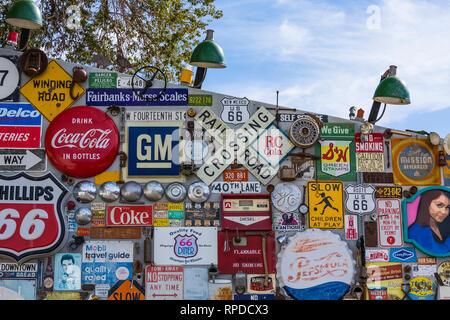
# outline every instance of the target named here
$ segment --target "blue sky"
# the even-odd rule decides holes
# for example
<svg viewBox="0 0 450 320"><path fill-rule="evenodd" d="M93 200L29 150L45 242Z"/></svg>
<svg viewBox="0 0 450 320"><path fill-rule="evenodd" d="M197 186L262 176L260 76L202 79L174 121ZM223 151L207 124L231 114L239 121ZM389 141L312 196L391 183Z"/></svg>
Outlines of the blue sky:
<svg viewBox="0 0 450 320"><path fill-rule="evenodd" d="M280 92L278 105L282 106L347 118L351 106L364 109L367 120L372 104L372 97L381 75L392 65L398 66L397 76L405 82L410 92L412 103L407 106L388 105L385 116L376 124L402 130L408 129L438 132L442 138L450 132L450 5L448 0L357 0L215 0L216 6L224 11L223 19L212 22L209 27L214 30L214 38L224 50L227 64L227 69L209 69L202 89L237 96L268 103L276 104L276 90Z"/></svg>

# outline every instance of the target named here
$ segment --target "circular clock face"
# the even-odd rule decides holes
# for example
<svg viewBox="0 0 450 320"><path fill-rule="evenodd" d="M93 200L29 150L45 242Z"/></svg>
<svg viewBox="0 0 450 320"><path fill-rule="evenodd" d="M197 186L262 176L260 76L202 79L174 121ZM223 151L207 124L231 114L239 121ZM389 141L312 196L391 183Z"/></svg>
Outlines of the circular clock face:
<svg viewBox="0 0 450 320"><path fill-rule="evenodd" d="M302 204L301 206L300 204L299 211L301 214L305 214L308 213L309 209L307 205L306 204Z"/></svg>
<svg viewBox="0 0 450 320"><path fill-rule="evenodd" d="M315 120L311 117L307 115L303 115L303 116L295 121L292 125L290 129L289 134L290 138L294 144L298 147L305 148L312 146L319 138L320 134L320 130L319 126Z"/></svg>

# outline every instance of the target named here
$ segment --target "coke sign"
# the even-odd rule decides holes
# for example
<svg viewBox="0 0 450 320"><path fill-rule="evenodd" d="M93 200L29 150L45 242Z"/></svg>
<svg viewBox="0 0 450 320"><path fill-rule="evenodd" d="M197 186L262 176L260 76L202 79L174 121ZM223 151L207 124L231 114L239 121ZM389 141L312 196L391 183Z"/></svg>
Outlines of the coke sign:
<svg viewBox="0 0 450 320"><path fill-rule="evenodd" d="M83 106L78 106L66 110L53 119L47 129L45 139L45 145L49 159L56 169L72 177L81 178L86 178L94 176L106 170L112 163L115 159L119 148L119 144L120 140L118 130L113 120L104 112L93 107Z"/></svg>
<svg viewBox="0 0 450 320"><path fill-rule="evenodd" d="M57 249L65 238L65 225L63 216L61 212L61 202L68 191L51 173L38 177L30 176L23 172L14 176L0 176L0 254L11 257L17 261L43 254L47 254Z"/></svg>
<svg viewBox="0 0 450 320"><path fill-rule="evenodd" d="M108 206L107 213L107 226L152 226L152 205L131 205L129 206Z"/></svg>

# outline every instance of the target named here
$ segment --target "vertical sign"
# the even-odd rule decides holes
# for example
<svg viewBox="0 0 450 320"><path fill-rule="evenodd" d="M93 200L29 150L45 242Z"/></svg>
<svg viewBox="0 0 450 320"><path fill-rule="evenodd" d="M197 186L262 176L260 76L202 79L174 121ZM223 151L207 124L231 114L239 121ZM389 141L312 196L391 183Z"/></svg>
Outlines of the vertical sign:
<svg viewBox="0 0 450 320"><path fill-rule="evenodd" d="M384 172L384 144L383 135L380 133L373 133L365 136L364 141L361 141L361 133L356 133L355 136L356 165L356 172Z"/></svg>
<svg viewBox="0 0 450 320"><path fill-rule="evenodd" d="M345 215L345 240L358 240L358 217L355 215Z"/></svg>
<svg viewBox="0 0 450 320"><path fill-rule="evenodd" d="M377 199L378 215L378 223L379 245L382 247L401 247L403 244L401 226L401 217L400 200L396 199Z"/></svg>

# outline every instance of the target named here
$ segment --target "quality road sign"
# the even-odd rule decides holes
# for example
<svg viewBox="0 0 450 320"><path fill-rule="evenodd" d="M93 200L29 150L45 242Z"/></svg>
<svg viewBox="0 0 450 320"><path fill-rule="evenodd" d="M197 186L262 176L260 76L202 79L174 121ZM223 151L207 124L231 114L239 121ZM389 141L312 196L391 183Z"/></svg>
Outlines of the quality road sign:
<svg viewBox="0 0 450 320"><path fill-rule="evenodd" d="M45 149L0 149L0 171L46 171L46 164Z"/></svg>
<svg viewBox="0 0 450 320"><path fill-rule="evenodd" d="M343 183L339 181L309 181L307 185L308 195L308 202L310 211L308 216L310 228L327 229L344 229L344 207L343 203L344 187Z"/></svg>
<svg viewBox="0 0 450 320"><path fill-rule="evenodd" d="M41 74L32 78L20 89L20 93L50 122L60 113L70 106L85 93L85 89L79 84L74 82L73 78L67 73L65 69L54 60L53 60L48 63L46 70ZM73 86L72 95L70 94L71 86ZM75 99L71 99L73 95Z"/></svg>
<svg viewBox="0 0 450 320"><path fill-rule="evenodd" d="M145 270L145 284L146 300L182 300L184 293L184 274L182 266L176 266L169 265L165 266L147 266Z"/></svg>

